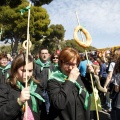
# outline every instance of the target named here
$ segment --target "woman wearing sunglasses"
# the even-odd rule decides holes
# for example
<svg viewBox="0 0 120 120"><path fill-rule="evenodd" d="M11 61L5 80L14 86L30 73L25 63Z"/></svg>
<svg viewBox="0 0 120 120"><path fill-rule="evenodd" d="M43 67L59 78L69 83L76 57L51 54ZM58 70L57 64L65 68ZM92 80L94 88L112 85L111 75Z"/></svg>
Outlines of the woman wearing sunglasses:
<svg viewBox="0 0 120 120"><path fill-rule="evenodd" d="M59 56L56 52L52 54L50 60L51 58L51 64L52 62L55 67L58 66L58 58Z"/></svg>

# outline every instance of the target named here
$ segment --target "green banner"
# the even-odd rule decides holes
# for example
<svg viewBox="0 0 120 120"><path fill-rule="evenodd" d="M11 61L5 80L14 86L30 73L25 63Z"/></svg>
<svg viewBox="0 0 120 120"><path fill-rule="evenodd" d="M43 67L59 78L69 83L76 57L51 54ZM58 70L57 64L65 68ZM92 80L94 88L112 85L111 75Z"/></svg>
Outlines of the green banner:
<svg viewBox="0 0 120 120"><path fill-rule="evenodd" d="M30 6L25 7L27 8L21 9L19 10L21 14L22 15L24 15L22 14L30 9Z"/></svg>

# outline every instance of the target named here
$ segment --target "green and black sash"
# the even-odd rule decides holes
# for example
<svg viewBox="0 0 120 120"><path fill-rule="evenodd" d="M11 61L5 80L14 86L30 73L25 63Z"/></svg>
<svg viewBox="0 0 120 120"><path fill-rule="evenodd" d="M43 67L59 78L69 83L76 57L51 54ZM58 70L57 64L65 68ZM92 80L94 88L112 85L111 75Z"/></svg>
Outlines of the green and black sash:
<svg viewBox="0 0 120 120"><path fill-rule="evenodd" d="M10 64L6 66L3 68L4 67L0 67L1 70L3 75L5 74L5 71L11 68L11 65ZM9 76L8 72L6 78L10 77Z"/></svg>
<svg viewBox="0 0 120 120"><path fill-rule="evenodd" d="M37 64L41 67L41 71L45 68L49 68L50 66L50 61L47 61L47 63L43 63L40 59L38 59L34 62Z"/></svg>
<svg viewBox="0 0 120 120"><path fill-rule="evenodd" d="M42 101L45 102L45 101L39 94L35 92L37 88L37 84L35 84L31 79L30 86L30 94L32 102L32 110L37 113L38 112L36 100L35 98L37 98ZM18 81L17 82L17 86L18 86L21 91L24 87L19 81Z"/></svg>
<svg viewBox="0 0 120 120"><path fill-rule="evenodd" d="M65 82L66 79L67 81L68 77L69 76L67 76L60 71L60 68L56 68L56 70L51 73L49 77L49 80L54 79L61 82ZM85 90L86 95L84 105L84 107L87 111L88 105L89 94L88 91L84 88L76 81L74 82L76 83L74 83L79 90L79 94L81 94L83 90L84 92Z"/></svg>

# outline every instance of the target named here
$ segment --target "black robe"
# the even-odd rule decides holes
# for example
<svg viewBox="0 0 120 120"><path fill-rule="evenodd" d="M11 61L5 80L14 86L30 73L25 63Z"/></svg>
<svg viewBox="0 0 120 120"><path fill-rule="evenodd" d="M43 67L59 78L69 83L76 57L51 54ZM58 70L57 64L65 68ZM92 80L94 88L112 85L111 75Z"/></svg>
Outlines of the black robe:
<svg viewBox="0 0 120 120"><path fill-rule="evenodd" d="M48 81L48 92L50 100L51 107L50 105L50 107L49 120L90 120L90 96L89 99L88 108L86 111L84 107L85 97L86 95L84 91L83 90L81 94L79 94L79 91L76 85L72 82L68 80L64 81L66 82L61 82L54 79L52 79ZM90 82L90 78L89 80L85 78L81 80L81 79L80 75L77 80L78 83L84 88L87 86L87 88L85 89L89 90L89 94L90 92L91 94L92 90ZM83 85L85 84L83 83L87 84L87 85Z"/></svg>
<svg viewBox="0 0 120 120"><path fill-rule="evenodd" d="M0 120L21 120L23 119L23 115L24 115L22 111L21 113L21 108L23 107L19 105L17 101L17 99L20 95L20 91L21 92L19 89L15 89L10 86L11 85L5 84L0 84ZM28 104L33 114L35 120L43 120L40 117L41 113L41 109L43 109L43 105L44 106L42 101L37 99L38 98L35 98L37 103L37 107L39 112L37 113L33 111L32 110L32 103L31 98L28 102ZM36 92L37 93L39 93L40 95L41 91L40 87L37 87Z"/></svg>

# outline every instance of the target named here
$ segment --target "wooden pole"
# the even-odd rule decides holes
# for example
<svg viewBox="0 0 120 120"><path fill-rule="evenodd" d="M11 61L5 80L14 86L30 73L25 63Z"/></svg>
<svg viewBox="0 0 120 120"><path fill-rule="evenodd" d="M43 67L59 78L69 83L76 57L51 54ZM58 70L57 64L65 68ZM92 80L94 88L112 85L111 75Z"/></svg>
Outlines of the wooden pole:
<svg viewBox="0 0 120 120"><path fill-rule="evenodd" d="M25 87L29 86L28 85L28 71L27 73L28 67L28 62L29 48L29 43L30 39L29 32L30 18L30 8L28 11L28 18L27 31L27 39L26 52L26 78ZM27 119L28 117L28 111L27 110L28 104L27 100L25 106L26 113L25 117L26 115L26 120L29 120ZM29 5L31 8L31 1Z"/></svg>
<svg viewBox="0 0 120 120"><path fill-rule="evenodd" d="M98 108L95 97L95 94L93 81L92 74L90 72L90 77L92 86L94 99L95 105L96 110L97 120L99 120ZM88 55L87 54L87 50L85 50L86 60L87 58L87 62L89 65ZM81 37L83 42L85 42L83 36L82 32L80 30ZM78 18L77 11L76 14L78 25L80 25L80 22Z"/></svg>

